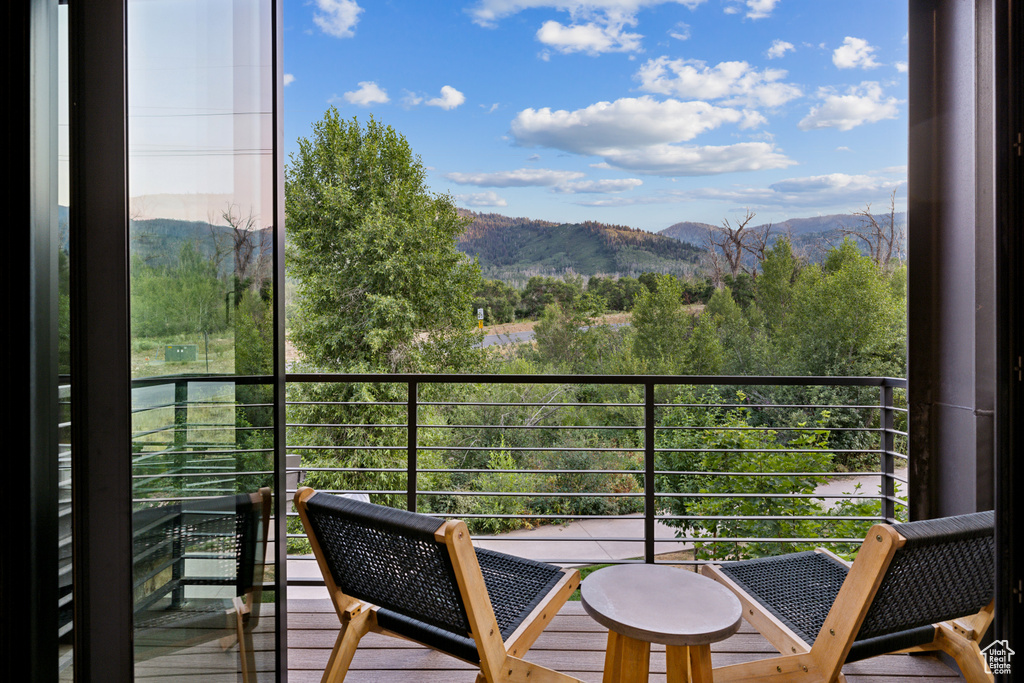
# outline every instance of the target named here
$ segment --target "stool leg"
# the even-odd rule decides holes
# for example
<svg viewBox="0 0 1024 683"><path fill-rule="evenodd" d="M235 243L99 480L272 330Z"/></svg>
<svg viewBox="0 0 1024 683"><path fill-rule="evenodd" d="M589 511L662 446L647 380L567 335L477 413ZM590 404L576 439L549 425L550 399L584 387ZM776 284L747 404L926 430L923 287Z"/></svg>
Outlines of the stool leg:
<svg viewBox="0 0 1024 683"><path fill-rule="evenodd" d="M690 679L690 683L712 683L712 669L710 649L710 645L703 645L689 646Z"/></svg>
<svg viewBox="0 0 1024 683"><path fill-rule="evenodd" d="M670 645L666 647L666 663L667 683L688 683L690 680L689 669L689 648L686 646L674 646Z"/></svg>
<svg viewBox="0 0 1024 683"><path fill-rule="evenodd" d="M610 630L607 647L603 683L638 683L648 681L649 671L650 643L633 639L619 634Z"/></svg>

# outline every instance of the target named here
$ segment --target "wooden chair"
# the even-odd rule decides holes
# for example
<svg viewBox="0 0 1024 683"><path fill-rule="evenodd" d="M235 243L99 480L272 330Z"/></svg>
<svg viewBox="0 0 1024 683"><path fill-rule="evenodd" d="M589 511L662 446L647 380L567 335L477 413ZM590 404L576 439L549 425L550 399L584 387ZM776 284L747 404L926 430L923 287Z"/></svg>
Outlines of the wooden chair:
<svg viewBox="0 0 1024 683"><path fill-rule="evenodd" d="M730 681L843 681L842 664L886 653L941 650L954 657L968 683L992 681L978 644L992 621L994 602L994 513L981 513L894 525L873 525L852 565L823 550L706 566L702 572L732 589L742 601L744 617L778 649L782 656L714 669L715 683Z"/></svg>
<svg viewBox="0 0 1024 683"><path fill-rule="evenodd" d="M521 659L523 655L580 583L579 572L473 547L466 524L385 507L301 488L294 499L342 626L322 679L323 683L343 681L361 638L370 631L406 638L479 666L478 682L514 681L535 683L579 680Z"/></svg>
<svg viewBox="0 0 1024 683"><path fill-rule="evenodd" d="M219 641L223 650L238 644L241 663L240 676L245 683L255 682L256 678L252 633L259 619L266 548L266 535L271 505L271 489L262 487L257 493L185 500L138 510L133 516L135 592L134 634L136 658L141 661L211 641Z"/></svg>

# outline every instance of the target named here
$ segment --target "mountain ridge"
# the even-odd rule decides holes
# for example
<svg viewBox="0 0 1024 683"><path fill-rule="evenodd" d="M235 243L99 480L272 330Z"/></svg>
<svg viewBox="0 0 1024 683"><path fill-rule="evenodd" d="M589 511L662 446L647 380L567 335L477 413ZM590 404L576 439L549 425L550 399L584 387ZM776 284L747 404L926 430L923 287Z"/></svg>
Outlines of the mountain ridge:
<svg viewBox="0 0 1024 683"><path fill-rule="evenodd" d="M472 220L456 243L460 250L478 259L485 277L514 282L532 275L559 275L569 273L591 276L596 275L614 276L633 275L651 271L687 275L696 271L702 250L669 237L626 226L589 221L559 224L549 221L460 210L460 214Z"/></svg>

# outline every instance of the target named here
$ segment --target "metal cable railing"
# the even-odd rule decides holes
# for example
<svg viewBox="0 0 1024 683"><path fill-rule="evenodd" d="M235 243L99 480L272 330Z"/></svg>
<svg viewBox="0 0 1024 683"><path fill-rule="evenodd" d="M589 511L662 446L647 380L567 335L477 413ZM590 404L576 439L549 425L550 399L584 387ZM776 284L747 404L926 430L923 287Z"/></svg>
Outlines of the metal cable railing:
<svg viewBox="0 0 1024 683"><path fill-rule="evenodd" d="M669 547L700 547L712 559L723 552L755 552L827 542L852 545L863 538L862 526L877 521L895 521L907 507L896 462L906 460L905 379L866 377L810 377L290 374L288 410L289 489L302 483L341 494L365 494L379 502L439 516L465 518L479 542L515 541L501 532L518 526L577 520L642 519L642 534L528 539L552 545L548 560L566 563L582 561L571 555L572 542L637 544L636 561L652 562ZM856 465L858 477L877 478L877 491L832 491L825 482L846 476L834 467ZM289 542L300 550L303 537L293 520ZM678 536L666 539L654 531L672 525Z"/></svg>

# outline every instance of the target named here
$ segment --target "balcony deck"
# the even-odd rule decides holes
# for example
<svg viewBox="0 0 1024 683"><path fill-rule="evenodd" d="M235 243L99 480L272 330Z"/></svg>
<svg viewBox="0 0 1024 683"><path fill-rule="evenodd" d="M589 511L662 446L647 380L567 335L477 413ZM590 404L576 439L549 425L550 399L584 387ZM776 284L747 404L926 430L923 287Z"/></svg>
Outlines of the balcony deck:
<svg viewBox="0 0 1024 683"><path fill-rule="evenodd" d="M402 640L369 633L355 656L347 681L354 683L472 683L475 679L475 669L454 659ZM568 602L528 653L527 659L594 683L601 682L606 632L587 615L579 602ZM288 661L290 683L318 683L337 635L338 621L330 603L325 600L290 600L289 604ZM910 681L914 683L951 683L962 679L956 671L931 656L888 655L849 665L843 669L849 683L891 683ZM713 664L720 665L749 661L768 656L776 652L768 642L744 622L738 634L712 646ZM650 681L665 682L665 647L654 645L652 654Z"/></svg>

